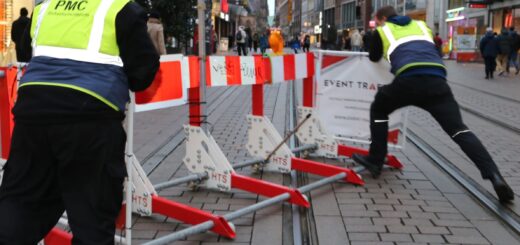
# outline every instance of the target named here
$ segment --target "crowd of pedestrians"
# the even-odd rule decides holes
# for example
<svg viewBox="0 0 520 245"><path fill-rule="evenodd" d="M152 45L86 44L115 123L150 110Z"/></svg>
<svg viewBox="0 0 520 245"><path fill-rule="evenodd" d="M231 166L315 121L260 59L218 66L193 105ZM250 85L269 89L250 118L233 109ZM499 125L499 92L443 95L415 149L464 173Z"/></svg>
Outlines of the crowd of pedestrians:
<svg viewBox="0 0 520 245"><path fill-rule="evenodd" d="M519 74L520 70L518 59L518 52L520 49L520 37L513 27L508 29L503 27L500 34L494 33L492 29L488 28L485 35L481 40L479 45L481 54L484 60L486 79L494 79L494 73L497 72L500 77L510 73L510 67L515 66L515 75Z"/></svg>

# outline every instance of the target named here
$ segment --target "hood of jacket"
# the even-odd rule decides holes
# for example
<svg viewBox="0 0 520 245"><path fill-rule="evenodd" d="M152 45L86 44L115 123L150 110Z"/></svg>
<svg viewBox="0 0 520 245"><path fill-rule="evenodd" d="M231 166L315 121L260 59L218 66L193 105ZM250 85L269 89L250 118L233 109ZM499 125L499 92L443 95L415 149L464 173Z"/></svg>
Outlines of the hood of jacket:
<svg viewBox="0 0 520 245"><path fill-rule="evenodd" d="M402 16L396 15L397 16L392 16L387 19L388 22L401 26L404 26L409 24L412 20L410 17L406 16Z"/></svg>

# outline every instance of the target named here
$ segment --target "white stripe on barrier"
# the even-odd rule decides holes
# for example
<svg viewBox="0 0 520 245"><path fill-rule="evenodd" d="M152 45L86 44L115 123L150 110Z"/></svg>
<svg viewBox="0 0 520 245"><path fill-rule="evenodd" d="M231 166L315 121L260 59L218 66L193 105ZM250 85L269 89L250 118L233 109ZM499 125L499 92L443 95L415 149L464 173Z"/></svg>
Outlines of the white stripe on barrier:
<svg viewBox="0 0 520 245"><path fill-rule="evenodd" d="M284 64L284 60L283 56L275 56L270 58L271 63L272 81L273 83L277 83L284 82L285 80L285 71L284 73L285 68Z"/></svg>
<svg viewBox="0 0 520 245"><path fill-rule="evenodd" d="M296 79L303 79L308 77L307 64L307 54L305 53L301 53L303 54L299 54L295 55L295 67Z"/></svg>
<svg viewBox="0 0 520 245"><path fill-rule="evenodd" d="M240 60L240 65L241 77L242 85L251 85L256 84L256 76L255 72L256 68L254 57L241 57Z"/></svg>
<svg viewBox="0 0 520 245"><path fill-rule="evenodd" d="M210 56L209 59L210 78L211 86L227 86L227 75L226 58L223 56Z"/></svg>

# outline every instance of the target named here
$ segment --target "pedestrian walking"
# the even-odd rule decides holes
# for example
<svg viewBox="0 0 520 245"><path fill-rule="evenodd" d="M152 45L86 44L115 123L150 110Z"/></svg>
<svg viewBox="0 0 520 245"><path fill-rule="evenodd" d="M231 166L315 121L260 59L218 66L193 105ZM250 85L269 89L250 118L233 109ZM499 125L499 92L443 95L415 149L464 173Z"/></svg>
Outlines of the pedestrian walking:
<svg viewBox="0 0 520 245"><path fill-rule="evenodd" d="M21 8L20 11L20 17L12 23L11 36L12 41L15 43L16 57L18 62L27 62L30 60L30 56L25 55L25 57L21 54L28 53L21 49L23 48L22 42L22 38L23 34L27 28L30 24L31 20L28 16L28 10L25 8Z"/></svg>
<svg viewBox="0 0 520 245"><path fill-rule="evenodd" d="M355 29L352 34L350 38L351 43L351 47L352 51L357 52L361 51L362 43L362 37L360 33L357 29Z"/></svg>
<svg viewBox="0 0 520 245"><path fill-rule="evenodd" d="M290 41L290 45L293 50L295 54L298 54L298 50L301 49L300 41L299 40L297 36L298 35L294 35L293 39Z"/></svg>
<svg viewBox="0 0 520 245"><path fill-rule="evenodd" d="M235 37L237 47L238 55L241 56L247 56L247 46L246 48L247 42L246 44L247 35L245 31L243 26L240 26L239 29L236 34Z"/></svg>
<svg viewBox="0 0 520 245"><path fill-rule="evenodd" d="M511 36L510 36L508 31L506 28L502 28L501 33L497 38L498 39L499 51L496 59L497 65L497 71L499 72L499 76L503 76L504 72L510 73L509 72L507 68L509 57L510 56L513 49L512 44L513 44Z"/></svg>
<svg viewBox="0 0 520 245"><path fill-rule="evenodd" d="M436 47L438 51L440 56L443 57L442 49L443 41L439 34L440 33L435 33L434 41L435 45L435 47Z"/></svg>
<svg viewBox="0 0 520 245"><path fill-rule="evenodd" d="M114 244L115 222L121 209L123 197L123 181L126 176L125 159L126 134L122 125L126 105L129 100L129 90L139 91L148 87L153 80L159 67L159 56L147 32L147 15L139 5L130 0L114 0L107 6L105 0L91 0L83 2L81 8L67 8L60 0L48 0L36 6L30 26L24 34L24 52L31 53L31 42L34 54L20 83L17 100L13 112L16 123L13 133L11 150L5 168L3 183L0 187L0 244L37 244L47 235L66 210L73 237L72 244Z"/></svg>
<svg viewBox="0 0 520 245"><path fill-rule="evenodd" d="M407 16L399 16L393 6L385 6L378 10L376 14L377 31L373 35L369 56L371 61L377 62L383 57L391 63L391 71L395 76L393 82L379 89L371 106L370 113L371 144L368 157L355 153L352 158L358 163L366 167L369 172L376 178L380 176L387 152L387 146L389 114L400 108L412 105L426 110L433 116L443 129L461 148L464 152L477 166L483 178L491 181L501 202L511 202L514 198L514 193L503 178L491 156L479 140L462 121L459 107L446 81L447 72L442 60L439 56L433 40L432 32L423 21L416 21Z"/></svg>
<svg viewBox="0 0 520 245"><path fill-rule="evenodd" d="M481 54L484 59L485 63L485 75L486 73L485 79L494 79L494 74L496 67L496 58L498 54L499 47L498 46L498 40L494 35L491 28L488 28L485 36L481 39L479 47Z"/></svg>
<svg viewBox="0 0 520 245"><path fill-rule="evenodd" d="M265 55L266 51L269 47L267 35L264 33L259 39L260 50L261 50L262 55Z"/></svg>
<svg viewBox="0 0 520 245"><path fill-rule="evenodd" d="M166 52L166 47L164 39L164 28L161 22L160 18L160 14L157 10L152 10L149 15L148 21L147 24L148 29L148 33L157 51L160 55L164 55L168 52Z"/></svg>
<svg viewBox="0 0 520 245"><path fill-rule="evenodd" d="M371 40L372 31L370 30L371 29L367 30L363 36L362 41L363 39L363 46L362 50L366 52L367 51L368 51L370 47L369 46L371 42L370 40Z"/></svg>
<svg viewBox="0 0 520 245"><path fill-rule="evenodd" d="M310 47L311 43L310 40L310 36L306 34L304 38L303 45L303 52L310 52Z"/></svg>
<svg viewBox="0 0 520 245"><path fill-rule="evenodd" d="M510 30L511 37L512 43L512 51L510 55L508 67L507 68L509 72L510 65L514 65L515 69L516 67L516 73L514 74L518 75L520 71L519 68L518 57L518 53L520 49L520 35L516 32L514 27L511 27Z"/></svg>

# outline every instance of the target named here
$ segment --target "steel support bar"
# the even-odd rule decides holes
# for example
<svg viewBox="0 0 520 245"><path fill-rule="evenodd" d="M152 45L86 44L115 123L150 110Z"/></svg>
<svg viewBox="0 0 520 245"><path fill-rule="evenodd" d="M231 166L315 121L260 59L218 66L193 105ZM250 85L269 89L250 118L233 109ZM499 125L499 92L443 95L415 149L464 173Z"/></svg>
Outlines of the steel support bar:
<svg viewBox="0 0 520 245"><path fill-rule="evenodd" d="M309 208L310 204L305 196L297 190L292 188L287 187L269 182L233 173L231 183L233 188L235 188L268 197L274 197L280 195L284 193L289 193L290 197L288 201L293 204L304 207Z"/></svg>
<svg viewBox="0 0 520 245"><path fill-rule="evenodd" d="M215 224L213 221L208 221L177 232L160 238L144 244L145 245L157 245L170 244L175 241L182 239L188 236L205 232L212 229ZM224 215L223 218L230 221L265 208L285 201L291 197L288 193L284 193L275 197L265 200L255 204ZM305 186L299 188L298 191L302 192L308 192L320 187L337 181L346 178L346 173L343 172L337 175L322 179L318 181Z"/></svg>
<svg viewBox="0 0 520 245"><path fill-rule="evenodd" d="M309 150L312 151L318 149L318 145L316 144L312 144L308 145L304 145L290 150L295 154L298 153Z"/></svg>
<svg viewBox="0 0 520 245"><path fill-rule="evenodd" d="M207 221L212 221L215 225L211 230L216 233L225 237L230 238L234 238L236 235L233 227L225 220L221 217L186 205L174 202L158 196L153 196L152 201L152 209L153 213L157 213L183 222L189 224L193 225L197 225Z"/></svg>
<svg viewBox="0 0 520 245"><path fill-rule="evenodd" d="M233 165L233 169L240 169L246 167L252 166L256 164L265 164L265 160L261 158L257 158L255 159L247 160L247 161Z"/></svg>
<svg viewBox="0 0 520 245"><path fill-rule="evenodd" d="M337 175L340 173L345 173L346 175L344 181L350 183L357 185L364 185L364 182L358 174L354 171L350 169L317 162L309 160L294 157L291 160L291 165L292 169L301 172L309 173L321 176L328 177Z"/></svg>
<svg viewBox="0 0 520 245"><path fill-rule="evenodd" d="M164 189L183 184L188 183L194 181L202 181L208 178L208 174L193 174L187 176L158 184L154 186L154 188L157 192Z"/></svg>
<svg viewBox="0 0 520 245"><path fill-rule="evenodd" d="M47 245L70 245L72 240L72 234L69 233L62 230L58 228L53 228L47 235L44 239L44 243Z"/></svg>
<svg viewBox="0 0 520 245"><path fill-rule="evenodd" d="M343 145L338 145L338 153L339 155L351 158L353 154L359 154L366 155L369 153L368 150L361 148ZM387 160L386 165L398 169L402 169L404 165L400 162L398 158L393 155L389 154L387 156Z"/></svg>

